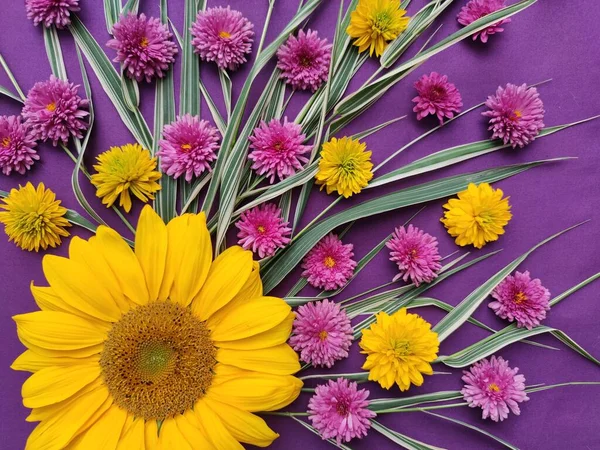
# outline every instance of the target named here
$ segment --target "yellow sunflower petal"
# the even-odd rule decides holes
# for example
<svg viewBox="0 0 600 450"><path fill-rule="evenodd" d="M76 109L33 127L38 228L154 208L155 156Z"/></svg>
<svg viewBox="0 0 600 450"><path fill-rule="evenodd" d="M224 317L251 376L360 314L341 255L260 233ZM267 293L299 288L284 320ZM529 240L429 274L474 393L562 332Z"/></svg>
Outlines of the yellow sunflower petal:
<svg viewBox="0 0 600 450"><path fill-rule="evenodd" d="M287 342L292 330L293 323L296 313L290 312L286 318L280 323L271 329L247 338L231 341L215 341L215 345L219 348L223 348L243 350L252 350L271 347Z"/></svg>
<svg viewBox="0 0 600 450"><path fill-rule="evenodd" d="M207 436L209 440L217 450L234 450L236 449L243 450L242 446L231 434L224 425L219 417L210 407L205 401L204 399L200 399L194 406L193 410L198 421L202 429Z"/></svg>
<svg viewBox="0 0 600 450"><path fill-rule="evenodd" d="M158 450L158 426L156 421L151 420L145 423L144 438L145 446L145 450Z"/></svg>
<svg viewBox="0 0 600 450"><path fill-rule="evenodd" d="M144 433L145 429L144 420L140 418L136 418L128 427L124 428L118 443L117 442L116 450L145 450L145 438Z"/></svg>
<svg viewBox="0 0 600 450"><path fill-rule="evenodd" d="M135 254L144 273L150 300L154 302L158 297L165 270L168 237L167 236L167 228L163 221L153 209L150 205L146 205L142 210L138 223L135 239Z"/></svg>
<svg viewBox="0 0 600 450"><path fill-rule="evenodd" d="M158 445L161 450L195 450L186 439L177 426L174 418L168 418L163 421L159 434Z"/></svg>
<svg viewBox="0 0 600 450"><path fill-rule="evenodd" d="M102 450L115 449L120 439L121 433L127 418L127 412L113 404L88 430L75 438L67 448L67 450Z"/></svg>
<svg viewBox="0 0 600 450"><path fill-rule="evenodd" d="M94 319L93 317L74 307L65 302L51 287L47 287L33 286L33 280L30 284L30 289L36 303L41 310L48 311L58 311L65 312L77 315L87 319Z"/></svg>
<svg viewBox="0 0 600 450"><path fill-rule="evenodd" d="M186 410L183 415L179 415L174 418L181 434L185 437L188 442L193 443L194 448L201 449L211 450L215 448L197 424L197 421L192 410Z"/></svg>
<svg viewBox="0 0 600 450"><path fill-rule="evenodd" d="M25 350L10 366L12 370L21 371L36 372L42 369L55 366L65 366L78 364L97 363L99 359L99 355L94 355L84 358L60 357L43 355L38 354L31 350Z"/></svg>
<svg viewBox="0 0 600 450"><path fill-rule="evenodd" d="M273 347L246 351L246 350L227 349L221 348L217 350L217 360L222 363L239 367L243 369L273 374L280 375L290 375L300 370L300 366L297 353L288 345L284 343Z"/></svg>

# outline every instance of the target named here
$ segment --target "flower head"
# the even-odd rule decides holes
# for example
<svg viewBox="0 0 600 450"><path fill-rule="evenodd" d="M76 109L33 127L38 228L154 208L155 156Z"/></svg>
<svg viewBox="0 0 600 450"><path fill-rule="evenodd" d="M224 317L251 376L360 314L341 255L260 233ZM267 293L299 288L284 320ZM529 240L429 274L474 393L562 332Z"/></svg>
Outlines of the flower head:
<svg viewBox="0 0 600 450"><path fill-rule="evenodd" d="M400 0L359 0L357 7L351 14L350 23L346 31L351 38L355 38L354 45L359 47L359 52L363 52L368 49L371 56L375 53L377 57L382 54L388 42L396 38L407 28L410 18L404 16L407 12L400 8Z"/></svg>
<svg viewBox="0 0 600 450"><path fill-rule="evenodd" d="M435 114L442 125L443 119L454 117L454 113L460 112L462 105L462 98L458 90L453 83L448 82L448 77L445 75L442 76L432 71L430 75L424 74L415 84L418 95L411 100L416 104L412 110L417 113L417 119L420 120L431 114Z"/></svg>
<svg viewBox="0 0 600 450"><path fill-rule="evenodd" d="M390 389L395 382L402 391L408 390L411 384L421 386L424 381L422 374L431 375L433 371L430 363L436 359L439 346L438 335L431 330L431 325L416 314L407 313L406 308L402 308L390 316L386 312L381 312L376 315L376 321L367 329L363 330L362 338L359 344L367 358L362 368L369 371L369 380L377 381L383 388Z"/></svg>
<svg viewBox="0 0 600 450"><path fill-rule="evenodd" d="M462 25L466 26L479 19L506 7L506 0L470 0L460 11L457 17L458 22ZM474 34L472 38L474 40L480 39L483 44L487 42L489 36L504 31L503 25L512 21L509 17L501 20Z"/></svg>
<svg viewBox="0 0 600 450"><path fill-rule="evenodd" d="M46 28L53 25L60 29L64 28L71 23L70 12L75 12L80 10L79 5L79 0L25 0L27 14L27 18L32 20L36 26L42 22Z"/></svg>
<svg viewBox="0 0 600 450"><path fill-rule="evenodd" d="M461 379L466 383L461 392L471 408L479 407L483 409L482 419L489 418L494 421L502 421L508 417L509 409L516 415L520 415L520 409L518 403L529 400L525 392L525 377L521 374L517 375L519 368L510 368L507 361L500 357L492 356L490 360L484 359L476 363L467 371L463 371L464 375Z"/></svg>
<svg viewBox="0 0 600 450"><path fill-rule="evenodd" d="M331 368L334 362L348 357L348 351L351 345L353 338L352 328L350 320L343 309L337 304L326 299L318 302L311 302L298 308L293 327L293 335L288 342L300 354L302 360L315 366Z"/></svg>
<svg viewBox="0 0 600 450"><path fill-rule="evenodd" d="M13 170L21 174L25 174L39 157L35 149L37 144L34 138L30 133L29 127L27 123L22 123L21 116L0 116L0 168L3 174L10 175Z"/></svg>
<svg viewBox="0 0 600 450"><path fill-rule="evenodd" d="M504 87L498 87L495 95L487 98L486 105L490 110L481 113L485 116L490 117L488 129L493 131L493 138L503 139L504 144L510 144L514 149L518 146L522 148L534 140L544 126L543 120L544 116L544 107L536 87L529 87L525 84L518 86L509 83Z"/></svg>
<svg viewBox="0 0 600 450"><path fill-rule="evenodd" d="M278 248L284 248L290 241L291 228L288 227L288 222L283 221L281 209L271 202L267 204L262 204L254 208L244 211L235 226L240 230L237 235L239 239L238 244L245 249L250 249L261 258L272 256Z"/></svg>
<svg viewBox="0 0 600 450"><path fill-rule="evenodd" d="M368 409L368 401L369 391L365 389L357 390L357 382L351 382L343 378L339 378L335 381L330 379L327 384L316 386L315 395L310 399L308 408L309 418L313 425L319 432L323 439L336 439L337 443L348 442L354 438L361 438L367 435L367 431L370 427L370 419L375 417L376 413Z"/></svg>
<svg viewBox="0 0 600 450"><path fill-rule="evenodd" d="M12 189L7 197L2 200L0 215L0 223L5 224L5 233L9 236L9 241L13 241L17 246L24 250L37 252L41 247L44 251L49 247L56 248L61 242L61 237L70 236L65 228L71 226L65 217L67 209L60 205L61 201L56 199L55 194L41 183L36 188L29 182L23 187L19 186L19 189Z"/></svg>
<svg viewBox="0 0 600 450"><path fill-rule="evenodd" d="M161 175L156 169L156 158L152 158L149 151L144 149L137 144L127 144L121 147L112 147L97 157L98 164L93 166L97 173L91 176L91 182L97 189L97 196L102 198L102 203L110 208L119 197L119 205L123 207L126 212L130 211L132 205L130 193L145 203L150 199L154 199L154 193L159 190L160 186L157 182Z"/></svg>
<svg viewBox="0 0 600 450"><path fill-rule="evenodd" d="M23 117L30 127L33 137L37 140L52 140L53 145L57 146L59 141L66 144L71 135L82 139L82 131L88 129L88 124L84 119L90 114L83 109L88 107L89 101L78 96L78 86L59 79L51 75L49 80L36 83L28 93L22 113Z"/></svg>
<svg viewBox="0 0 600 450"><path fill-rule="evenodd" d="M372 151L366 151L366 144L349 137L344 137L340 139L334 138L323 144L316 179L316 184L321 185L322 190L324 186L328 194L335 191L346 198L358 193L366 186L373 176L371 158Z"/></svg>
<svg viewBox="0 0 600 450"><path fill-rule="evenodd" d="M192 25L191 32L193 38L192 43L195 52L199 54L201 59L208 61L213 61L222 69L235 70L242 64L246 62L246 57L251 51L254 34L253 29L253 24L238 11L227 8L219 7L209 8L198 13L196 20Z"/></svg>
<svg viewBox="0 0 600 450"><path fill-rule="evenodd" d="M278 49L277 53L278 61L277 66L281 71L280 77L284 79L294 89L316 91L322 83L326 81L328 76L331 57L331 45L327 44L327 39L320 39L317 32L309 29L307 32L300 30L297 37L291 35L285 43Z"/></svg>
<svg viewBox="0 0 600 450"><path fill-rule="evenodd" d="M442 207L446 210L441 221L447 229L449 234L455 238L456 244L460 246L473 245L477 248L481 248L488 242L496 241L500 235L504 234L504 228L512 218L508 197L503 198L503 191L499 189L493 189L487 182L477 185L470 183L467 189L457 194L458 198L451 199Z"/></svg>
<svg viewBox="0 0 600 450"><path fill-rule="evenodd" d="M266 175L273 184L276 175L280 180L293 174L302 168L302 164L308 162L307 158L302 155L310 151L310 146L302 145L306 138L303 133L300 125L290 122L285 118L283 123L276 119L272 119L268 124L262 120L258 128L254 129L253 135L249 137L251 151L247 157L253 161L252 169L260 175Z"/></svg>
<svg viewBox="0 0 600 450"><path fill-rule="evenodd" d="M218 148L219 137L217 129L197 116L187 114L177 118L175 122L164 127L163 132L163 139L159 141L160 150L156 153L160 158L161 170L168 175L177 178L184 174L187 182L191 181L193 177L197 177L205 171L211 171L210 163L216 159L215 152Z"/></svg>
<svg viewBox="0 0 600 450"><path fill-rule="evenodd" d="M172 40L173 36L166 25L162 24L158 18L147 18L143 13L138 16L132 12L121 17L114 26L112 32L114 38L106 42L108 47L117 51L117 55L114 61L122 64L125 75L140 82L145 79L149 83L154 76L162 78L173 62L178 51L176 45Z"/></svg>
<svg viewBox="0 0 600 450"><path fill-rule="evenodd" d="M307 278L309 284L316 288L328 290L333 290L344 286L353 274L357 263L352 259L354 255L352 244L343 244L341 240L335 234L331 233L321 240L307 255L302 264L303 271L302 276Z"/></svg>
<svg viewBox="0 0 600 450"><path fill-rule="evenodd" d="M396 228L392 238L385 244L390 250L390 260L397 263L400 272L394 279L394 281L401 278L405 281L411 280L417 287L423 282L429 283L438 276L438 272L441 268L437 239L416 227L409 225L408 228L402 227Z"/></svg>

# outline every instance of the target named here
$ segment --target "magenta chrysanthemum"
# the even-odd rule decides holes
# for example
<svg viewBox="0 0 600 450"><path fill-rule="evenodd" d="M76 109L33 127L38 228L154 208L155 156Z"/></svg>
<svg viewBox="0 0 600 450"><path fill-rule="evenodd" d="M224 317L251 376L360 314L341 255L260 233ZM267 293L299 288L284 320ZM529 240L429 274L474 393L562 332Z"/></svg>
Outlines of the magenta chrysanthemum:
<svg viewBox="0 0 600 450"><path fill-rule="evenodd" d="M417 287L423 282L429 283L437 277L442 265L438 262L441 260L438 249L438 242L436 238L409 224L408 228L402 227L396 228L392 238L385 244L390 250L390 260L397 263L400 272L394 279L394 281L401 278L405 281L411 280Z"/></svg>
<svg viewBox="0 0 600 450"><path fill-rule="evenodd" d="M161 170L168 175L177 178L184 174L187 182L191 181L194 176L198 176L206 170L211 171L210 163L216 159L215 152L218 148L219 137L217 129L197 116L187 114L177 118L175 122L164 127L163 138L159 143L160 149L157 154L160 158Z"/></svg>
<svg viewBox="0 0 600 450"><path fill-rule="evenodd" d="M286 42L278 49L277 53L278 61L277 66L282 72L280 77L285 79L286 83L291 85L293 89L317 91L321 84L327 80L331 56L331 50L332 46L327 44L327 39L320 39L316 31L308 30L305 34L304 30L300 30L297 37L291 35Z"/></svg>
<svg viewBox="0 0 600 450"><path fill-rule="evenodd" d="M357 382L350 382L346 379L339 378L335 381L330 379L327 384L316 386L315 394L309 401L308 409L309 419L320 434L323 439L335 439L337 443L348 442L354 438L361 438L367 435L367 431L370 427L370 419L376 417L376 413L368 409L368 401L369 391L365 389L357 390Z"/></svg>
<svg viewBox="0 0 600 450"><path fill-rule="evenodd" d="M307 158L301 155L310 151L310 146L303 145L305 138L300 125L290 122L285 118L283 123L274 118L268 124L262 121L249 138L251 151L247 157L253 161L252 169L260 175L266 175L272 184L276 176L281 180L293 174L302 168L302 164L308 162Z"/></svg>
<svg viewBox="0 0 600 450"><path fill-rule="evenodd" d="M45 141L50 138L54 146L58 145L58 141L67 144L70 135L82 138L82 131L88 129L88 124L84 119L90 114L83 109L88 107L89 102L78 95L79 86L59 79L51 75L49 80L36 83L28 93L22 113L35 139Z"/></svg>
<svg viewBox="0 0 600 450"><path fill-rule="evenodd" d="M357 263L353 259L353 244L344 244L335 234L331 233L321 240L307 255L302 264L303 271L302 276L307 278L308 283L316 288L328 290L333 290L345 285L354 272Z"/></svg>
<svg viewBox="0 0 600 450"><path fill-rule="evenodd" d="M411 100L416 103L413 109L417 114L417 119L420 120L429 115L436 115L442 125L444 118L450 118L454 117L454 113L459 113L462 106L462 98L458 90L453 83L448 82L448 77L445 75L440 75L436 72L431 72L430 75L424 75L413 85L419 94Z"/></svg>
<svg viewBox="0 0 600 450"><path fill-rule="evenodd" d="M539 279L531 279L529 271L522 273L517 271L513 276L507 276L494 290L491 295L497 300L492 302L488 305L498 316L511 322L516 321L518 328L525 327L528 329L538 326L542 320L546 318L546 311L550 310L549 300L550 296L549 290L542 285Z"/></svg>
<svg viewBox="0 0 600 450"><path fill-rule="evenodd" d="M214 61L221 69L235 70L242 64L246 62L246 57L251 51L254 34L253 24L238 11L225 7L215 7L199 12L196 19L191 28L191 33L194 38L191 43L196 51L204 61Z"/></svg>
<svg viewBox="0 0 600 450"><path fill-rule="evenodd" d="M509 409L516 415L520 415L520 409L518 403L529 400L525 392L525 377L521 374L517 375L518 368L510 368L507 361L500 357L492 356L490 360L484 359L476 363L467 371L463 371L464 375L461 379L466 383L461 392L465 400L472 408L479 407L483 409L482 418L489 418L494 421L502 421L508 417Z"/></svg>
<svg viewBox="0 0 600 450"><path fill-rule="evenodd" d="M264 258L273 255L278 248L282 248L290 242L291 229L287 225L289 224L283 220L281 210L274 203L264 204L243 212L240 218L234 225L240 230L237 235L239 239L238 244L245 249L249 249L258 254L260 258Z"/></svg>
<svg viewBox="0 0 600 450"><path fill-rule="evenodd" d="M534 140L544 126L543 120L544 116L544 106L536 87L529 87L525 84L518 86L509 83L504 87L498 87L495 95L489 97L485 103L489 110L481 113L485 116L490 117L488 129L493 131L493 138L503 139L504 144L510 144L515 149L517 145L522 148Z"/></svg>
<svg viewBox="0 0 600 450"><path fill-rule="evenodd" d="M113 60L122 64L125 75L140 82L144 79L149 83L154 76L162 78L173 62L178 51L175 43L171 40L173 36L166 25L162 24L158 18L147 18L143 13L138 15L130 13L121 17L114 26L112 32L114 39L109 40L106 45L110 48L117 51L117 57Z"/></svg>
<svg viewBox="0 0 600 450"><path fill-rule="evenodd" d="M460 11L457 17L458 22L465 27L478 19L506 7L506 0L470 0ZM489 36L504 31L503 25L512 21L509 17L493 24L481 31L474 34L472 38L474 40L480 39L483 44L487 42Z"/></svg>
<svg viewBox="0 0 600 450"><path fill-rule="evenodd" d="M71 12L75 12L80 10L79 5L79 0L26 0L25 5L26 3L27 18L32 20L36 26L42 22L47 28L53 25L60 29L68 26L71 22Z"/></svg>
<svg viewBox="0 0 600 450"><path fill-rule="evenodd" d="M319 302L312 302L299 307L296 316L293 327L293 335L288 342L299 353L302 360L315 366L331 368L335 361L348 357L348 351L351 345L353 338L352 328L350 320L343 309L337 304L327 299Z"/></svg>
<svg viewBox="0 0 600 450"><path fill-rule="evenodd" d="M35 160L39 160L39 156L35 150L36 144L35 140L29 132L29 128L27 124L22 122L20 116L0 116L0 168L3 174L10 175L13 170L23 175L32 166Z"/></svg>

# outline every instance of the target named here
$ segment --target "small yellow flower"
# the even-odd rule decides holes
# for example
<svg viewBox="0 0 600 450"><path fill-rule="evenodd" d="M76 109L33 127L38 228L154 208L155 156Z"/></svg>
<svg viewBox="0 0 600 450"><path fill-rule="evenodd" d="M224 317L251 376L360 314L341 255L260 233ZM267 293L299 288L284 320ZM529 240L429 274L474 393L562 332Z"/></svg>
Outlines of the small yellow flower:
<svg viewBox="0 0 600 450"><path fill-rule="evenodd" d="M408 390L411 384L418 386L422 385L424 380L422 374L431 375L433 371L430 363L436 359L439 347L438 334L430 330L432 326L418 315L408 313L405 307L390 316L386 312L381 312L376 315L376 322L367 329L363 331L362 338L359 344L363 353L368 355L362 368L369 371L369 380L377 381L383 388L390 389L395 382L402 391Z"/></svg>
<svg viewBox="0 0 600 450"><path fill-rule="evenodd" d="M375 53L378 57L382 54L388 42L394 39L407 28L410 18L404 16L406 11L400 8L400 0L359 0L357 7L351 14L351 18L350 23L346 31L351 38L356 38L354 45L359 47L359 52L363 52L369 49L370 57Z"/></svg>
<svg viewBox="0 0 600 450"><path fill-rule="evenodd" d="M161 174L156 170L157 162L156 158L151 158L150 152L137 144L127 144L121 147L113 147L97 157L98 164L93 167L99 173L92 175L91 182L97 189L97 195L107 207L111 207L120 195L119 204L126 212L130 211L132 205L130 193L145 203L150 199L154 199L154 193L160 189L160 185L156 181L160 179Z"/></svg>
<svg viewBox="0 0 600 450"><path fill-rule="evenodd" d="M459 199L452 198L442 207L446 210L441 221L447 229L450 235L456 238L455 243L461 246L473 245L477 248L482 248L487 242L496 241L500 235L504 234L504 228L512 218L508 197L504 198L502 190L492 188L487 182L477 185L470 183L467 189L457 194Z"/></svg>
<svg viewBox="0 0 600 450"><path fill-rule="evenodd" d="M354 194L360 193L362 189L367 186L368 182L372 179L373 175L372 171L373 165L370 160L371 152L366 150L366 144L359 141L359 140L346 137L339 139L333 138L328 142L324 143L322 148L318 171L316 175L316 182L321 188L325 187L328 194L337 190L337 193L347 198Z"/></svg>
<svg viewBox="0 0 600 450"><path fill-rule="evenodd" d="M61 201L56 199L54 192L46 188L41 182L36 189L29 181L24 188L19 185L19 189L13 189L0 206L4 211L0 212L0 223L5 224L5 232L9 237L9 241L13 241L19 247L28 251L39 251L40 247L45 250L49 247L56 248L61 242L61 237L70 236L64 228L71 226L65 217L67 209L59 205Z"/></svg>

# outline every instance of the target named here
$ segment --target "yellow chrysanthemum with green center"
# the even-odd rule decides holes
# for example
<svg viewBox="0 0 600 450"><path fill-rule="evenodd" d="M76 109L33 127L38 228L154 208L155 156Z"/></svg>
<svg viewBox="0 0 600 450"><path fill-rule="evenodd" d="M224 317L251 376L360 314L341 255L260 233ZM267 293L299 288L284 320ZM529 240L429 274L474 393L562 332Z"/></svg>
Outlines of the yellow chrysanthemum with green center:
<svg viewBox="0 0 600 450"><path fill-rule="evenodd" d="M348 137L344 137L340 139L334 138L323 144L316 179L316 184L321 185L322 190L324 186L328 194L337 191L341 195L347 198L354 194L360 193L363 188L367 186L373 175L372 171L373 165L370 160L371 152L366 150L366 144Z"/></svg>
<svg viewBox="0 0 600 450"><path fill-rule="evenodd" d="M22 391L24 405L32 410L28 420L40 422L27 440L26 449L130 450L139 449L191 450L196 449L243 449L241 442L263 447L269 445L277 436L255 412L276 410L288 405L298 397L303 383L292 375L300 368L297 354L287 344L294 318L291 308L281 299L263 295L258 263L253 261L252 253L237 246L227 249L213 261L211 241L204 214L179 216L165 225L151 207L145 206L140 217L133 251L113 229L100 226L95 237L86 241L76 237L71 241L68 258L47 255L42 262L49 287L32 286L32 293L41 311L15 316L19 339L28 348L13 364L12 369L33 372L24 384Z"/></svg>
<svg viewBox="0 0 600 450"><path fill-rule="evenodd" d="M156 171L157 162L156 158L152 158L149 151L144 149L138 144L127 144L121 147L112 147L97 157L98 164L93 166L97 173L91 176L91 182L97 189L97 195L107 207L111 207L119 197L119 204L128 213L131 209L132 203L130 193L144 202L154 199L154 193L159 190L160 186L157 182L161 176L160 172Z"/></svg>
<svg viewBox="0 0 600 450"><path fill-rule="evenodd" d="M499 189L493 189L487 182L477 185L470 183L467 189L457 194L458 198L451 199L443 206L446 210L441 221L447 229L450 235L456 238L455 243L461 246L473 245L477 248L482 248L487 242L496 241L500 235L504 234L504 228L512 218L508 197L503 198L503 191Z"/></svg>
<svg viewBox="0 0 600 450"><path fill-rule="evenodd" d="M351 38L355 38L354 45L359 47L359 52L363 52L368 49L371 56L375 53L377 57L382 54L388 42L394 39L407 28L410 18L404 16L407 12L400 8L400 0L359 0L357 7L351 14L351 18L350 23L347 29L347 33Z"/></svg>
<svg viewBox="0 0 600 450"><path fill-rule="evenodd" d="M0 211L0 223L5 224L5 231L11 241L24 250L37 252L40 248L44 249L57 247L61 242L61 237L70 236L65 228L71 226L65 217L68 210L60 205L61 201L56 199L54 192L46 188L41 182L36 189L29 181L25 186L18 189L12 189L0 206L4 211Z"/></svg>

